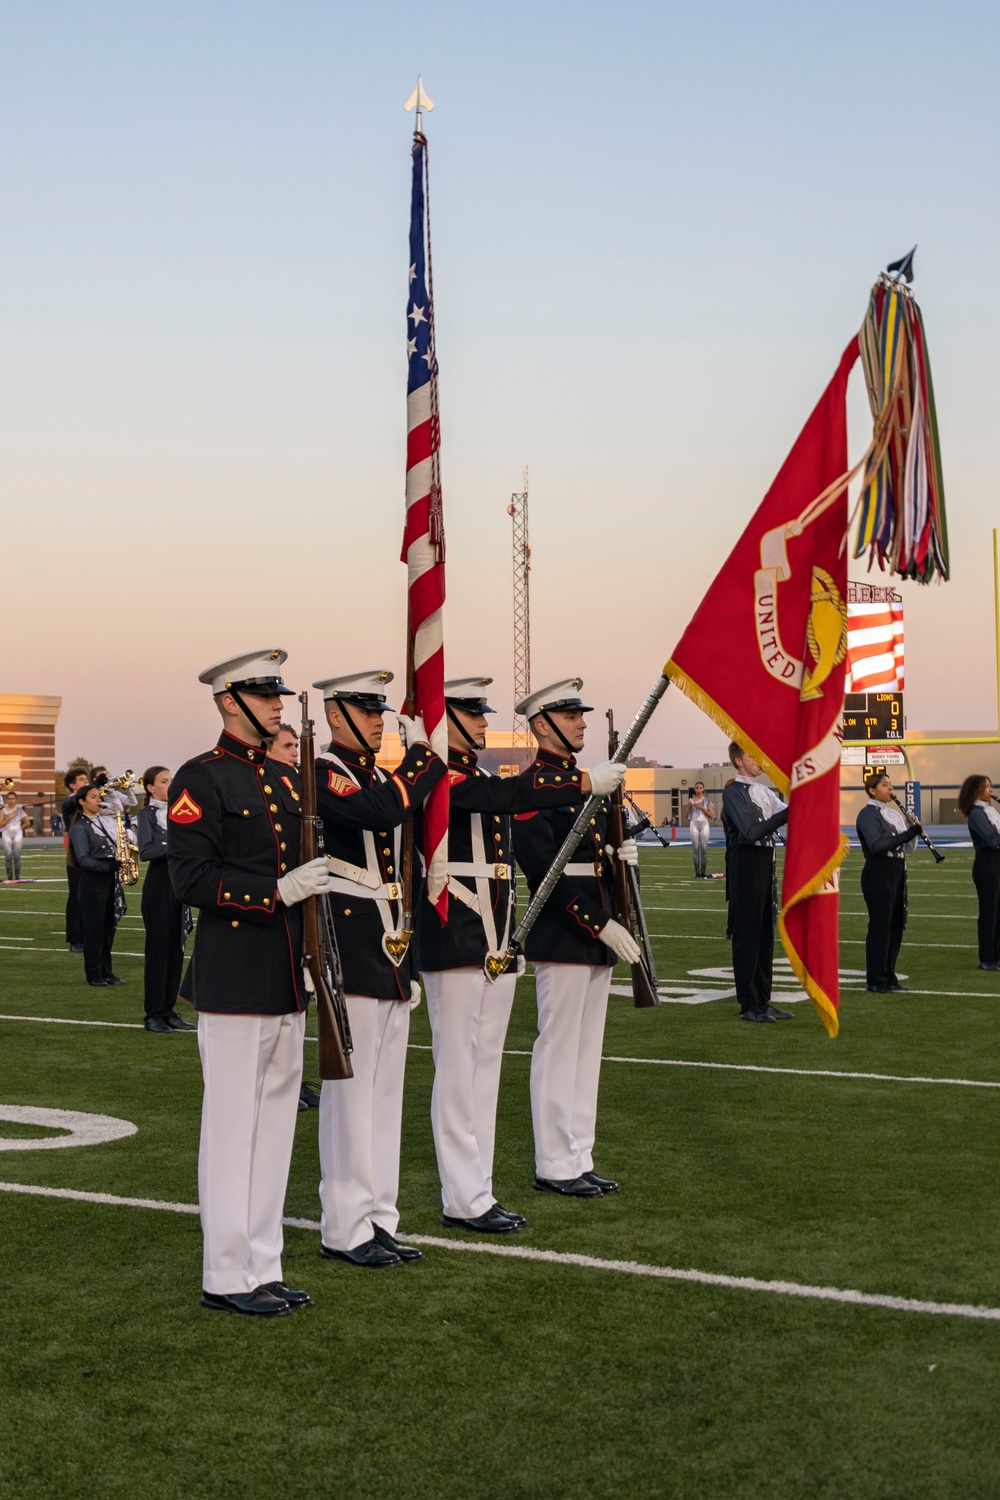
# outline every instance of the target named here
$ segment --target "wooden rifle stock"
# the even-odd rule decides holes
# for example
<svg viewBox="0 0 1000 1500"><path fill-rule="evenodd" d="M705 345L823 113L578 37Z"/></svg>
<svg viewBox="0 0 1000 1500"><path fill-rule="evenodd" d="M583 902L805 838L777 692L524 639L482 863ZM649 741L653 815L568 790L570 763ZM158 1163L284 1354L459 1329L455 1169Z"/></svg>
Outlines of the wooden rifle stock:
<svg viewBox="0 0 1000 1500"><path fill-rule="evenodd" d="M640 901L637 870L615 858L614 874L618 919L635 939L638 927L638 942L642 952L642 960L630 966L633 997L635 1008L649 1008L660 1004L657 979L650 941ZM616 851L626 839L623 787L619 786L609 797L608 822L611 845ZM609 759L614 759L620 738L614 728L613 711L609 709L607 713L609 728Z"/></svg>
<svg viewBox="0 0 1000 1500"><path fill-rule="evenodd" d="M316 1003L318 1042L318 1073L322 1080L345 1080L354 1076L349 1054L352 1048L339 952L328 904L324 896L312 896L303 901L303 962ZM322 824L317 814L315 769L315 747L313 723L308 714L308 693L300 694L302 717L300 741L301 826L300 841L300 863L307 863L323 854Z"/></svg>

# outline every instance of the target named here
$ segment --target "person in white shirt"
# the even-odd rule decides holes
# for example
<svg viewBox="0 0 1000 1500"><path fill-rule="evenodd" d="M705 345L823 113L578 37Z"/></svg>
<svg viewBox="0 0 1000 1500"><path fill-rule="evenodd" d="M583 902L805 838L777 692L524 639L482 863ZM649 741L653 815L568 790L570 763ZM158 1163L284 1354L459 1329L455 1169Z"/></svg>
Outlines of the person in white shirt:
<svg viewBox="0 0 1000 1500"><path fill-rule="evenodd" d="M707 865L707 851L712 818L714 814L714 805L705 793L704 782L697 781L689 794L688 810L689 828L694 866L695 878L708 878Z"/></svg>
<svg viewBox="0 0 1000 1500"><path fill-rule="evenodd" d="M18 801L16 793L9 791L4 794L3 802L0 806L0 838L2 838L5 862L6 882L15 882L20 880L20 865L23 828L31 822L30 816Z"/></svg>

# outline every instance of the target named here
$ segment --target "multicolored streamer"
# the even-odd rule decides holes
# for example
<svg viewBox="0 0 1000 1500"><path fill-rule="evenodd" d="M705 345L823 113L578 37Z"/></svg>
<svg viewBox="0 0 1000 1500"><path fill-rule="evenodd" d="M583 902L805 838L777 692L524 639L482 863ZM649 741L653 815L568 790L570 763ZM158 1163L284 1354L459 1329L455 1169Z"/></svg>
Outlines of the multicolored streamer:
<svg viewBox="0 0 1000 1500"><path fill-rule="evenodd" d="M864 471L855 558L869 551L869 566L877 559L880 569L925 583L936 576L945 581L949 575L947 528L939 442L932 382L921 311L903 277L886 272L875 283L859 340L875 431L872 448Z"/></svg>

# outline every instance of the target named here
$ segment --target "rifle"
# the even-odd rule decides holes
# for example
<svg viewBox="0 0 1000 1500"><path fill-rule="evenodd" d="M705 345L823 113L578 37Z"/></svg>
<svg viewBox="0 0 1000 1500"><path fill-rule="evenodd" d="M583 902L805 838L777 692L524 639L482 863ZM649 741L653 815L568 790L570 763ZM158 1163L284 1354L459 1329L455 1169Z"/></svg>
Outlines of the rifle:
<svg viewBox="0 0 1000 1500"><path fill-rule="evenodd" d="M484 967L487 978L493 982L509 967L523 947L524 940L550 897L564 869L579 845L602 798L591 795L585 801L552 864L532 896L527 908L510 938L506 951L499 955L487 954ZM669 685L669 679L661 674L654 683L620 742L612 759L619 764L626 760Z"/></svg>
<svg viewBox="0 0 1000 1500"><path fill-rule="evenodd" d="M318 1070L321 1080L342 1080L354 1077L350 1057L352 1042L344 992L341 959L326 897L312 896L303 901L303 959L307 985L316 1000L318 1043ZM302 712L300 744L301 821L300 862L307 863L323 854L322 823L317 814L314 727L309 715L307 691L299 695Z"/></svg>
<svg viewBox="0 0 1000 1500"><path fill-rule="evenodd" d="M618 919L634 938L637 932L642 955L640 961L630 966L634 1004L636 1008L649 1008L659 1004L658 983L650 940L641 902L637 869L614 859L614 874ZM616 849L625 841L624 796L620 786L609 798L608 825L611 844ZM618 749L619 737L614 727L613 710L609 709L607 715L609 730L609 759L613 759Z"/></svg>
<svg viewBox="0 0 1000 1500"><path fill-rule="evenodd" d="M629 827L628 836L638 839L647 830L651 831L662 847L670 848L670 841L662 835L657 827L653 825L649 817L629 793L623 788L623 797L636 816L636 822Z"/></svg>

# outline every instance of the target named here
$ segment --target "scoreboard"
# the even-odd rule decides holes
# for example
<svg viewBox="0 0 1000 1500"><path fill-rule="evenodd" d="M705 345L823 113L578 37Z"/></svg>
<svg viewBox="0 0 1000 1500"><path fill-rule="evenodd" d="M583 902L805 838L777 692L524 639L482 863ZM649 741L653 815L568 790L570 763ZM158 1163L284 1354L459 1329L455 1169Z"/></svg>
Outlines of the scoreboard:
<svg viewBox="0 0 1000 1500"><path fill-rule="evenodd" d="M844 704L843 733L844 742L863 742L904 741L903 693L873 692L846 695Z"/></svg>

